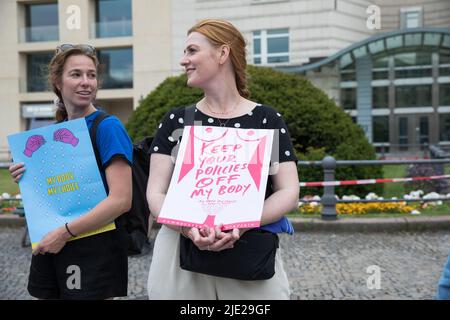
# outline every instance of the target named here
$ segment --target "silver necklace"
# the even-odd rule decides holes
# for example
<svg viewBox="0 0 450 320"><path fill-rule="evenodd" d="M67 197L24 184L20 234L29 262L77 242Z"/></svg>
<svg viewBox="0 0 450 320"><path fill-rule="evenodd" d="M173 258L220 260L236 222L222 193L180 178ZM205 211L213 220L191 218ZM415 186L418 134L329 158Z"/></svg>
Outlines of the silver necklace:
<svg viewBox="0 0 450 320"><path fill-rule="evenodd" d="M228 122L230 119L228 119L224 122L221 122L219 118L216 118L219 123L220 128L221 127L225 127Z"/></svg>

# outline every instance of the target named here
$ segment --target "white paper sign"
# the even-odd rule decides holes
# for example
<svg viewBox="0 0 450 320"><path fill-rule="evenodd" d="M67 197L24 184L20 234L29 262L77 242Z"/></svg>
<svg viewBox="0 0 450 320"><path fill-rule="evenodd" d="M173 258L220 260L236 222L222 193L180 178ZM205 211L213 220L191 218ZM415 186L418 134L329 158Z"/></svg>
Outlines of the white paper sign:
<svg viewBox="0 0 450 320"><path fill-rule="evenodd" d="M243 129L219 127L185 126L183 135L169 189L157 222L182 226L201 227L205 225L212 227L223 223L223 229L259 227L261 218L269 169L273 135L273 130L265 129Z"/></svg>

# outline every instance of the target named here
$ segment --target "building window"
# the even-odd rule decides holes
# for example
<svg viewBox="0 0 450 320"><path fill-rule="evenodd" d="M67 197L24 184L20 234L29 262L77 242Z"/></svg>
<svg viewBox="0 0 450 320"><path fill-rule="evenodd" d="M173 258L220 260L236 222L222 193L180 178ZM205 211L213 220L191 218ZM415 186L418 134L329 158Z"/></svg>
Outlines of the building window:
<svg viewBox="0 0 450 320"><path fill-rule="evenodd" d="M415 28L422 27L422 8L420 7L416 7L412 8L407 8L401 9L400 16L401 27L402 29Z"/></svg>
<svg viewBox="0 0 450 320"><path fill-rule="evenodd" d="M450 76L450 66L448 67L440 67L439 72L439 76Z"/></svg>
<svg viewBox="0 0 450 320"><path fill-rule="evenodd" d="M356 88L344 88L342 89L341 90L341 106L346 110L352 110L356 109Z"/></svg>
<svg viewBox="0 0 450 320"><path fill-rule="evenodd" d="M389 56L385 56L377 58L373 61L372 79L375 80L384 80L389 79Z"/></svg>
<svg viewBox="0 0 450 320"><path fill-rule="evenodd" d="M413 107L421 107L432 106L432 97L431 99L432 85L413 85L411 86L398 86L395 88L396 94L396 108Z"/></svg>
<svg viewBox="0 0 450 320"><path fill-rule="evenodd" d="M48 3L46 4L29 4L25 6L25 33L20 35L21 41L25 40L27 42L54 41L59 40L58 3Z"/></svg>
<svg viewBox="0 0 450 320"><path fill-rule="evenodd" d="M289 62L289 29L284 28L282 29L277 29L254 31L253 34L253 64L259 64L284 63Z"/></svg>
<svg viewBox="0 0 450 320"><path fill-rule="evenodd" d="M395 67L395 78L399 79L404 78L409 78L432 77L432 57L430 52L411 52L409 53L403 53L395 55L394 59Z"/></svg>
<svg viewBox="0 0 450 320"><path fill-rule="evenodd" d="M439 76L450 76L450 51L446 50L441 50L441 52L439 54Z"/></svg>
<svg viewBox="0 0 450 320"><path fill-rule="evenodd" d="M54 106L53 102L49 102L45 103L40 102L38 103L26 103L22 104L21 109L22 118L27 119L27 130L29 130L53 124L55 123L55 113Z"/></svg>
<svg viewBox="0 0 450 320"><path fill-rule="evenodd" d="M98 51L98 55L102 70L102 76L101 74L102 83L101 88L106 89L129 88L133 88L133 53L131 48L123 48L119 49L107 49Z"/></svg>
<svg viewBox="0 0 450 320"><path fill-rule="evenodd" d="M421 145L424 144L428 144L429 142L429 117L427 116L423 117L420 117L419 122L419 142Z"/></svg>
<svg viewBox="0 0 450 320"><path fill-rule="evenodd" d="M372 92L372 107L375 108L389 108L388 97L389 99L389 87L373 87Z"/></svg>
<svg viewBox="0 0 450 320"><path fill-rule="evenodd" d="M346 70L342 70L341 73L341 81L356 81L356 74L354 70L350 70L348 71Z"/></svg>
<svg viewBox="0 0 450 320"><path fill-rule="evenodd" d="M439 117L439 130L440 141L450 141L450 114L440 114Z"/></svg>
<svg viewBox="0 0 450 320"><path fill-rule="evenodd" d="M385 56L378 58L373 61L373 68L384 69L390 68L389 67L389 56Z"/></svg>
<svg viewBox="0 0 450 320"><path fill-rule="evenodd" d="M441 50L440 54L439 55L439 64L442 65L449 65L450 63L450 50Z"/></svg>
<svg viewBox="0 0 450 320"><path fill-rule="evenodd" d="M431 77L432 75L432 70L431 68L427 68L423 69L421 68L419 69L412 69L396 70L395 73L395 78L397 79L412 78Z"/></svg>
<svg viewBox="0 0 450 320"><path fill-rule="evenodd" d="M54 118L55 114L54 105L52 102L43 103L42 102L38 103L26 103L22 104L21 109L21 113L23 118L30 119L43 118L45 119Z"/></svg>
<svg viewBox="0 0 450 320"><path fill-rule="evenodd" d="M389 71L387 70L378 70L374 69L372 73L372 79L375 80L388 80L389 78Z"/></svg>
<svg viewBox="0 0 450 320"><path fill-rule="evenodd" d="M96 16L95 33L97 38L115 37L132 36L132 15L131 0L97 0L96 5Z"/></svg>
<svg viewBox="0 0 450 320"><path fill-rule="evenodd" d="M404 67L425 66L430 66L431 68L432 62L432 57L431 52L410 52L406 53L396 54L394 57L394 61L395 67Z"/></svg>
<svg viewBox="0 0 450 320"><path fill-rule="evenodd" d="M373 116L372 119L373 141L375 143L388 143L389 141L389 116Z"/></svg>
<svg viewBox="0 0 450 320"><path fill-rule="evenodd" d="M398 139L399 149L402 150L407 150L409 141L408 140L408 118L406 117L399 117L398 120Z"/></svg>
<svg viewBox="0 0 450 320"><path fill-rule="evenodd" d="M444 106L450 106L450 83L445 83L447 84L440 84L439 87L439 105Z"/></svg>
<svg viewBox="0 0 450 320"><path fill-rule="evenodd" d="M52 53L34 53L27 55L27 92L37 92L50 91L47 78L48 74L48 65L54 54Z"/></svg>
<svg viewBox="0 0 450 320"><path fill-rule="evenodd" d="M27 130L30 130L39 128L50 125L55 124L55 119L54 117L51 117L47 118L34 118L28 119Z"/></svg>

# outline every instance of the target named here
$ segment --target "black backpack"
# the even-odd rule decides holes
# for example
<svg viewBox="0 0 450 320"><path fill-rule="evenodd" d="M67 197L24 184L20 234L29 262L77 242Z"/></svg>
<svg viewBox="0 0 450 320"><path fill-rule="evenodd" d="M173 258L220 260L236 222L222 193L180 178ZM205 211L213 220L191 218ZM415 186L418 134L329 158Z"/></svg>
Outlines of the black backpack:
<svg viewBox="0 0 450 320"><path fill-rule="evenodd" d="M148 236L148 225L150 214L146 197L146 191L149 173L150 158L148 152L153 139L152 137L148 137L137 143L133 144L132 184L133 191L132 194L132 205L130 210L119 217L119 218L127 232L127 245L128 255L142 254L145 248L150 246ZM98 126L103 119L110 116L102 111L95 119L90 130L90 135L94 151L99 169L101 170L101 163L98 149L96 143L96 134Z"/></svg>

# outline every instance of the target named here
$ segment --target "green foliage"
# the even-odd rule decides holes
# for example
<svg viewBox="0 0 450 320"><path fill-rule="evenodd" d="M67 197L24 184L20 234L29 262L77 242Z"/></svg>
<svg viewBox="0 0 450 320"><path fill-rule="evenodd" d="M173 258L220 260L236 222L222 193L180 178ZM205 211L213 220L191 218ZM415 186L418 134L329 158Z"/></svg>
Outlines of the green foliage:
<svg viewBox="0 0 450 320"><path fill-rule="evenodd" d="M277 71L271 68L248 66L250 99L257 102L272 106L282 114L288 126L297 155L299 159L320 160L325 155L331 155L340 160L375 159L375 154L374 150L365 137L361 128L352 122L351 118L319 89L315 87L306 79L297 75L289 74ZM175 106L184 106L197 102L203 95L200 90L187 87L185 74L180 76L168 78L144 99L132 115L127 125L127 129L131 137L135 140L154 134L160 121L166 112ZM357 166L359 167L342 167L337 169L336 178L344 180L382 177L382 172L380 167ZM373 191L382 195L382 185L350 186L336 188L337 194L356 194L361 196ZM322 169L299 168L300 181L319 181L323 179ZM308 189L303 189L302 194L313 193ZM321 194L323 190L319 190L314 194Z"/></svg>
<svg viewBox="0 0 450 320"><path fill-rule="evenodd" d="M164 81L142 101L138 108L132 114L126 126L128 132L130 136L135 142L145 137L154 135L163 116L172 108L180 106L185 106L197 102L203 95L202 91L194 88L189 88L186 84L188 77L184 74L177 77L169 77Z"/></svg>
<svg viewBox="0 0 450 320"><path fill-rule="evenodd" d="M0 195L5 192L10 194L11 195L15 195L20 192L19 191L18 184L15 183L11 177L10 172L6 169L0 169Z"/></svg>

